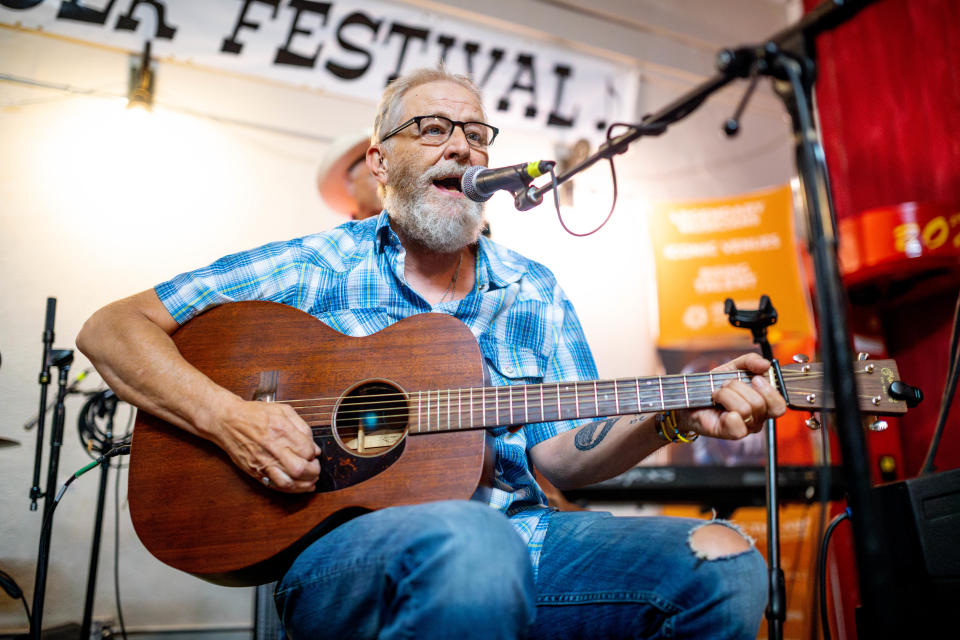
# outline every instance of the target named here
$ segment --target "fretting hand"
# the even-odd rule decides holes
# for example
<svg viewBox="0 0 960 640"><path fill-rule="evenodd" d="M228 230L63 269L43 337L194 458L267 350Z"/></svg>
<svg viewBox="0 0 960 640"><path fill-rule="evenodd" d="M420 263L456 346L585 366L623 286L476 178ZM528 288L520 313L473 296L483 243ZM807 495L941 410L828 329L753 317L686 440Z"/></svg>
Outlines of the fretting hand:
<svg viewBox="0 0 960 640"><path fill-rule="evenodd" d="M725 439L736 440L761 430L766 418L783 416L786 409L785 400L764 376L772 364L757 353L748 353L715 368L713 372L744 370L755 375L750 382L730 380L713 392L712 398L722 409L713 408L678 412L678 419L683 429L695 431L701 435Z"/></svg>

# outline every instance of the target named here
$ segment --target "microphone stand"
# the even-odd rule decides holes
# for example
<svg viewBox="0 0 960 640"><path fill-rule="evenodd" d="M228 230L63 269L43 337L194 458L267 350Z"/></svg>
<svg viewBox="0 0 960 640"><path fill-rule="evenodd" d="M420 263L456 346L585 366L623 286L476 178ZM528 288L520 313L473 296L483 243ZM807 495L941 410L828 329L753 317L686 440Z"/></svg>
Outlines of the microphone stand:
<svg viewBox="0 0 960 640"><path fill-rule="evenodd" d="M40 379L41 388L40 411L38 419L38 435L34 474L34 484L30 492L31 510L36 510L36 501L39 497L44 496L43 523L39 543L32 612L31 638L39 640L41 636L43 611L52 532L52 512L64 429L65 409L64 400L68 393L68 377L73 358L73 351L69 349L52 349L56 298L47 298L46 326L43 337L44 347L44 356ZM46 491L41 493L39 486L39 468L42 455L43 416L46 405L46 386L49 382L49 367L58 367L58 390L50 439L51 448L47 472Z"/></svg>
<svg viewBox="0 0 960 640"><path fill-rule="evenodd" d="M773 640L783 639L783 625L786 619L786 603L785 580L780 561L778 478L778 466L776 432L776 420L770 417L766 422L766 443L767 465L766 482L767 528L768 592L768 605L765 612L768 622L768 639ZM767 336L767 327L776 323L778 316L768 296L762 295L757 311L738 310L732 298L725 299L725 311L732 326L751 329L754 343L760 347L763 357L770 361L781 389L785 389L779 363L775 358Z"/></svg>
<svg viewBox="0 0 960 640"><path fill-rule="evenodd" d="M37 501L42 495L39 485L42 462L43 441L46 412L49 408L47 404L47 391L50 380L50 372L51 362L50 355L54 338L54 328L56 308L56 298L48 297L45 318L45 328L42 336L43 348L41 371L39 375L40 393L40 409L36 418L37 436L33 474L33 481L29 494L31 511L37 511Z"/></svg>
<svg viewBox="0 0 960 640"><path fill-rule="evenodd" d="M837 260L837 237L827 169L813 114L812 92L816 71L814 37L840 25L877 0L826 0L805 15L800 21L764 40L763 44L723 50L718 57L719 73L656 113L648 116L626 133L605 143L597 153L551 182L516 194L517 209L524 210L542 202L543 194L599 160L625 151L628 143L644 135L656 135L697 108L711 94L735 79L764 75L774 78L774 87L790 116L795 142L795 157L808 229L808 248L814 263L816 295L825 378L824 392L833 394L836 408L836 428L841 448L853 534L864 625L860 637L881 638L906 637L894 598L896 586L889 558L888 544L879 525L878 508L870 491L870 479L853 370L853 352L846 316L846 302Z"/></svg>
<svg viewBox="0 0 960 640"><path fill-rule="evenodd" d="M100 464L100 475L97 506L85 598L84 610L81 625L81 638L89 638L92 626L92 613L94 604L100 552L104 511L110 463ZM107 416L107 425L103 440L97 443L94 449L97 453L104 455L113 450L115 446L121 444L114 441L113 423L118 401L117 397L112 391L108 390L96 395L88 401L88 407L90 402L96 402L100 397L103 414ZM87 412L83 410L80 420L84 419Z"/></svg>

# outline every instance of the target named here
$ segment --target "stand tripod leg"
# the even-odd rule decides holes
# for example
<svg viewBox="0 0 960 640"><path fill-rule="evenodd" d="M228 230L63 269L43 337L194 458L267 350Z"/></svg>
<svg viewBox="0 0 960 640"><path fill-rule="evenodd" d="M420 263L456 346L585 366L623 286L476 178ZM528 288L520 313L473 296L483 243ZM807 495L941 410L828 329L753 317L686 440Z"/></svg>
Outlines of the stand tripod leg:
<svg viewBox="0 0 960 640"><path fill-rule="evenodd" d="M102 526L109 468L109 464L104 463L101 468L98 496L97 511L93 536L83 617L81 627L81 640L89 639L92 623L92 613L95 595L102 531Z"/></svg>
<svg viewBox="0 0 960 640"><path fill-rule="evenodd" d="M58 394L51 433L50 452L43 513L43 522L38 552L38 558L33 597L31 638L39 640L41 636L43 611L53 525L52 512L56 489L60 454L63 438L65 414L64 399L67 392L67 380L72 360L72 351L69 351L69 357L64 356L64 363L59 366ZM47 522L48 516L52 521Z"/></svg>

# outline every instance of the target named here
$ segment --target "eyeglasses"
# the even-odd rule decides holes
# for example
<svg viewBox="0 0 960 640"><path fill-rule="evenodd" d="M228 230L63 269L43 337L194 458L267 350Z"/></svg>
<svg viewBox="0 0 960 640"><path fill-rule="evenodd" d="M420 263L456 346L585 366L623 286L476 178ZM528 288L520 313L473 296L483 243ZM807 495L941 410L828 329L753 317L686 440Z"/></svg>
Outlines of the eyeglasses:
<svg viewBox="0 0 960 640"><path fill-rule="evenodd" d="M439 146L451 138L455 127L459 126L463 130L467 143L475 149L484 150L492 144L500 129L488 124L480 122L468 122L454 121L442 116L434 115L416 116L398 126L383 137L381 143L413 124L417 125L420 141L424 144L432 146Z"/></svg>

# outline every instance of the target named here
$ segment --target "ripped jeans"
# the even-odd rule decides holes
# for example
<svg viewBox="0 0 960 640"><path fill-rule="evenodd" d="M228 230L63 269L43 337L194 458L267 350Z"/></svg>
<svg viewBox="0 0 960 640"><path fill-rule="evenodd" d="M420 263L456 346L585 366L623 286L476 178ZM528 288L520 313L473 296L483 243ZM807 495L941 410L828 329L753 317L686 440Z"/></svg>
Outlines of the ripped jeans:
<svg viewBox="0 0 960 640"><path fill-rule="evenodd" d="M392 508L363 515L335 529L305 550L278 585L274 600L290 638L451 638L458 640L509 638L553 639L660 638L756 638L767 597L767 575L762 557L754 548L720 557L694 550L694 531L705 526L721 527L723 523L667 517L617 517L601 512L553 512L535 581L525 546L502 513L476 502L443 502Z"/></svg>

